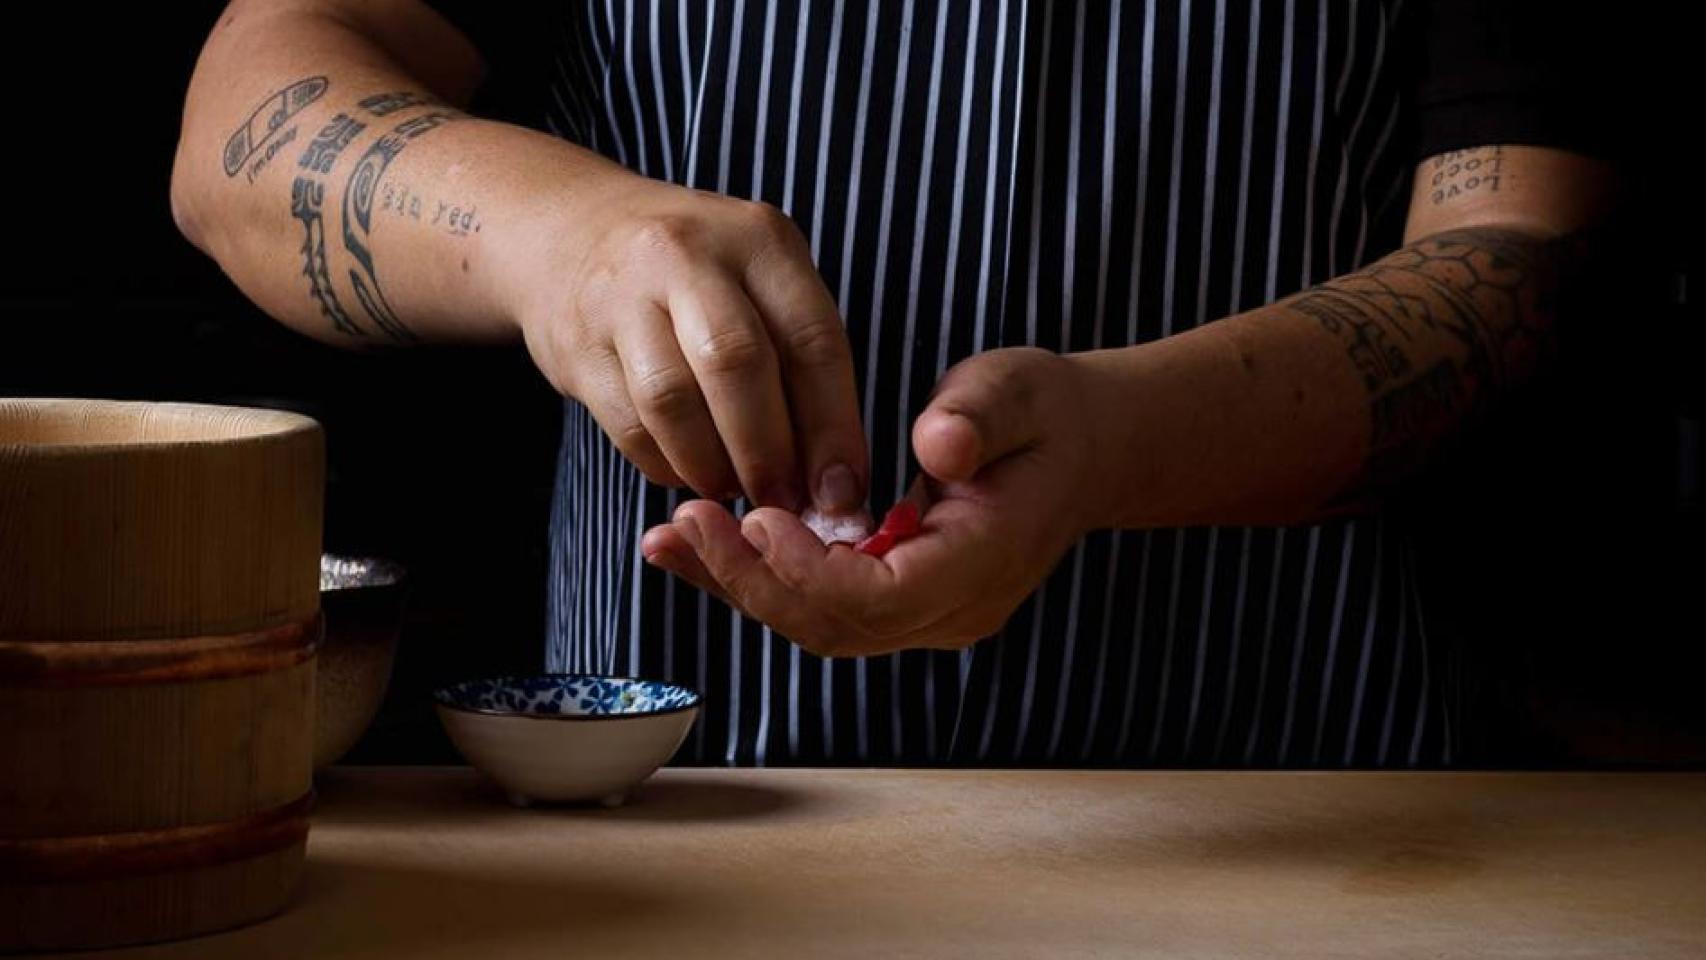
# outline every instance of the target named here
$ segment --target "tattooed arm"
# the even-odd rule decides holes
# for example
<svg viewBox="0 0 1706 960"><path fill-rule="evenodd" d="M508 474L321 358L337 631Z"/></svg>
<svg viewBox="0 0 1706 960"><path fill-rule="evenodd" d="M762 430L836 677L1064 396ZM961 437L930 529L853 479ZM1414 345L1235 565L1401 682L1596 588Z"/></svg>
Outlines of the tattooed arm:
<svg viewBox="0 0 1706 960"><path fill-rule="evenodd" d="M493 287L495 250L484 238L494 218L514 217L515 200L495 188L490 152L499 147L538 158L560 149L546 137L466 117L453 106L467 100L481 75L479 55L449 24L417 2L239 2L228 7L204 46L189 92L173 175L171 206L184 235L215 258L251 299L276 318L307 335L350 348L436 337L491 339L513 335Z"/></svg>
<svg viewBox="0 0 1706 960"><path fill-rule="evenodd" d="M851 353L835 308L793 223L772 208L649 180L564 140L460 112L480 74L478 53L420 0L234 0L204 46L189 92L172 182L173 213L186 237L212 256L255 303L300 332L345 347L439 339L520 340L553 386L584 403L623 453L654 480L725 498L743 493L756 502L839 511L862 504L866 453L853 387Z"/></svg>
<svg viewBox="0 0 1706 960"><path fill-rule="evenodd" d="M1569 278L1581 272L1572 252L1577 236L1598 217L1609 179L1599 164L1555 150L1489 147L1424 163L1417 178L1405 247L1374 264L1275 304L1152 343L1120 349L1061 355L1033 348L995 349L961 362L946 374L911 431L920 466L937 481L920 532L877 560L850 550L829 550L797 520L777 510L751 510L738 519L714 504L691 502L645 537L647 558L710 589L819 655L869 655L911 648L961 648L996 631L1087 530L1106 527L1298 524L1351 509L1413 474L1476 419L1529 379L1547 359Z"/></svg>
<svg viewBox="0 0 1706 960"><path fill-rule="evenodd" d="M1582 267L1582 235L1608 204L1610 174L1596 161L1550 149L1491 146L1432 158L1417 169L1404 248L1366 267L1266 307L1142 347L1069 356L1085 373L1093 409L1123 411L1104 425L1109 462L1095 463L1103 517L1120 526L1303 522L1358 508L1416 472L1547 361L1566 284Z"/></svg>

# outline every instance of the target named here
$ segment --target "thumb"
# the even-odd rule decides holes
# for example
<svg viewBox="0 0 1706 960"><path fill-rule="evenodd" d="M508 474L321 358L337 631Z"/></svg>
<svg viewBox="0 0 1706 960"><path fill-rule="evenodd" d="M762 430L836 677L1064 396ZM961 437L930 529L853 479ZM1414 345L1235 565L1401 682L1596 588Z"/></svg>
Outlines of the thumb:
<svg viewBox="0 0 1706 960"><path fill-rule="evenodd" d="M937 481L967 481L989 464L1024 449L1040 439L1035 402L1058 356L1036 348L1014 348L987 352L959 363L944 376L927 408L915 422L911 439L922 469Z"/></svg>

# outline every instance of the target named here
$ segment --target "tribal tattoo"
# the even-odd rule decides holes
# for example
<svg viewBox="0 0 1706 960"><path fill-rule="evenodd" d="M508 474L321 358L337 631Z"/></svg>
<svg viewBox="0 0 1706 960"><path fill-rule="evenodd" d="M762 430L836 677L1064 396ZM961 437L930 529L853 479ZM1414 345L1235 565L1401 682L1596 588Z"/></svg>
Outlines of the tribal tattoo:
<svg viewBox="0 0 1706 960"><path fill-rule="evenodd" d="M366 128L366 124L358 121L340 112L330 120L316 135L298 160L299 167L322 175L329 174L339 154L351 140Z"/></svg>
<svg viewBox="0 0 1706 960"><path fill-rule="evenodd" d="M359 101L359 106L375 117L383 117L403 109L416 106L437 106L441 102L425 95L409 91L395 91L368 96Z"/></svg>
<svg viewBox="0 0 1706 960"><path fill-rule="evenodd" d="M341 305L332 286L325 250L325 232L322 211L324 196L324 183L309 177L297 176L292 184L292 216L303 224L305 236L301 250L305 264L303 272L309 279L310 293L324 314L339 332L358 336L362 332L354 325Z"/></svg>
<svg viewBox="0 0 1706 960"><path fill-rule="evenodd" d="M1462 421L1478 419L1490 401L1516 384L1553 348L1551 289L1562 273L1557 246L1507 229L1473 228L1436 234L1401 250L1360 271L1285 300L1282 306L1313 319L1340 342L1370 397L1370 440L1363 478L1335 504L1388 487L1416 471ZM1454 348L1440 358L1442 334Z"/></svg>
<svg viewBox="0 0 1706 960"><path fill-rule="evenodd" d="M325 249L325 228L322 214L325 184L312 174L329 174L339 154L365 126L340 112L321 129L298 159L298 167L307 173L296 176L292 186L292 215L304 225L304 241L301 251L304 261L303 273L309 278L310 294L337 331L354 336L363 335L338 300L333 286Z"/></svg>
<svg viewBox="0 0 1706 960"><path fill-rule="evenodd" d="M254 110L228 140L223 151L223 169L228 177L233 177L247 165L250 158L283 128L290 118L320 98L330 84L325 76L317 76L295 82L274 94ZM249 181L282 146L282 142L273 146L257 163L250 173ZM296 128L291 127L281 141L294 137Z"/></svg>
<svg viewBox="0 0 1706 960"><path fill-rule="evenodd" d="M387 167L411 141L447 123L466 115L449 111L431 111L403 121L369 147L352 169L343 199L343 242L356 264L349 271L349 278L357 298L368 315L378 327L394 339L401 341L418 339L390 306L376 272L370 244L374 202Z"/></svg>

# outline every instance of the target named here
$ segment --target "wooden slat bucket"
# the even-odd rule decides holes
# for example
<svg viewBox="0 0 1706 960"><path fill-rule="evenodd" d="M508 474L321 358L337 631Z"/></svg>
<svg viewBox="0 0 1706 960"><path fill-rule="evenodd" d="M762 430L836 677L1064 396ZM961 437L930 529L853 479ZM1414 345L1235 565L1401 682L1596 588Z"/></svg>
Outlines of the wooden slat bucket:
<svg viewBox="0 0 1706 960"><path fill-rule="evenodd" d="M319 634L318 577L324 470L322 435L313 420L283 412L173 404L0 399L0 951L99 946L176 938L251 922L284 908L298 884L308 828L314 663Z"/></svg>

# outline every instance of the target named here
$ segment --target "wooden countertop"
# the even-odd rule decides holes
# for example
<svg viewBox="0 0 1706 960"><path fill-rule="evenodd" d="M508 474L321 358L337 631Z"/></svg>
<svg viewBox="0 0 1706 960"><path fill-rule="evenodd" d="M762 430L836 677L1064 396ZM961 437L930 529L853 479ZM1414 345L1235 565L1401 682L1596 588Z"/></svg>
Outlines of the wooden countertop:
<svg viewBox="0 0 1706 960"><path fill-rule="evenodd" d="M512 809L469 770L345 768L323 776L302 899L286 914L254 927L182 943L77 957L299 959L303 958L828 957L1596 957L1706 957L1706 775L666 770L620 810Z"/></svg>

